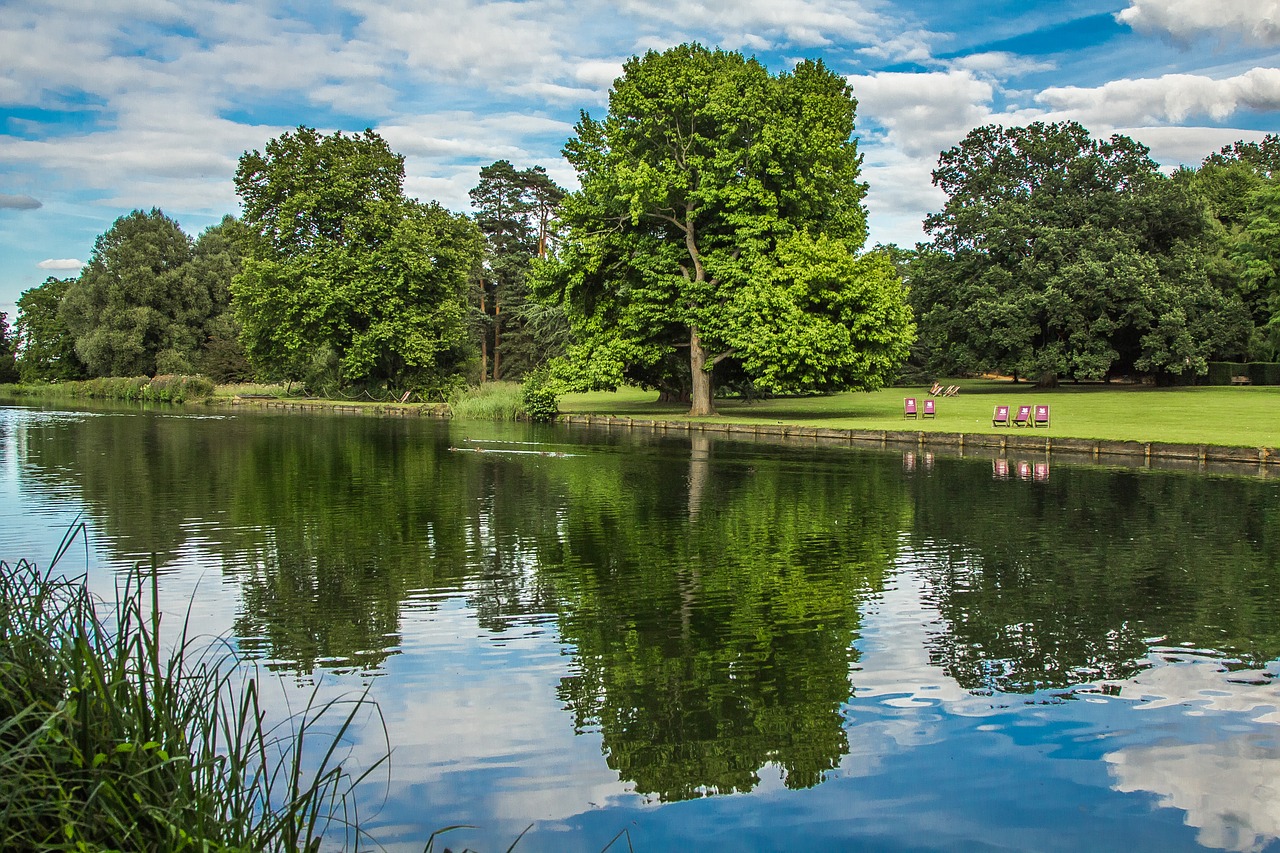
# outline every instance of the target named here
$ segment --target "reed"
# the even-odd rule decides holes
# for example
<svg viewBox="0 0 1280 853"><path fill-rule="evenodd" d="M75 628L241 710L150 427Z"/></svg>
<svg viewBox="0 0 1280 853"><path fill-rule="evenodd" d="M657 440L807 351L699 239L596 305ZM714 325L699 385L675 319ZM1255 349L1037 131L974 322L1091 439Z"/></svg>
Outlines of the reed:
<svg viewBox="0 0 1280 853"><path fill-rule="evenodd" d="M512 382L486 382L477 387L463 389L449 398L450 417L461 420L516 421L526 417L520 385Z"/></svg>
<svg viewBox="0 0 1280 853"><path fill-rule="evenodd" d="M113 607L93 598L83 580L56 576L53 569L74 535L69 532L48 571L26 561L0 564L0 850L293 851L319 849L322 840L341 836L345 845L359 847L362 837L352 789L386 759L356 774L343 766L340 747L362 708L373 707L364 695L320 704L313 696L304 709L280 724L268 725L256 679L240 665L226 645L188 635L185 621L171 643L162 644L156 573L137 567L128 575Z"/></svg>

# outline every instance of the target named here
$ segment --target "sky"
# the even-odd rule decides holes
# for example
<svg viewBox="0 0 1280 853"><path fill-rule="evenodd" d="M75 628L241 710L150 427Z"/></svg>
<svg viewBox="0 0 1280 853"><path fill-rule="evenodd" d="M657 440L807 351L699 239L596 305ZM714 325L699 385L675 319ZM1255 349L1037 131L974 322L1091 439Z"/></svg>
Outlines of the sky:
<svg viewBox="0 0 1280 853"><path fill-rule="evenodd" d="M465 212L480 167L504 158L521 168L539 164L570 190L577 182L560 152L582 110L603 117L610 87L628 57L690 41L751 54L776 73L813 57L846 76L858 101L856 137L863 156L871 243L910 245L925 238L920 223L946 199L930 180L939 155L977 125L1079 120L1098 138L1121 132L1143 142L1162 166L1194 165L1224 145L1280 131L1280 0L591 0L0 0L0 309L15 319L15 299L50 276L73 277L91 254L95 238L130 210L160 208L193 236L241 208L232 181L239 156L304 123L327 133L372 128L406 159L406 194Z"/></svg>

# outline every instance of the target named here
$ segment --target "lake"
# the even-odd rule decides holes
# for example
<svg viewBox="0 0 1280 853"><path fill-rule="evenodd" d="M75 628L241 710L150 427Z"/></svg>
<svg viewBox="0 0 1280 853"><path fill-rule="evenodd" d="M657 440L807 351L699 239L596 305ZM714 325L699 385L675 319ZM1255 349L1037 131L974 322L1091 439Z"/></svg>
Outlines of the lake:
<svg viewBox="0 0 1280 853"><path fill-rule="evenodd" d="M274 711L368 690L382 714L365 713L347 751L356 766L392 749L390 768L369 779L361 802L367 830L390 849L420 851L433 830L464 823L435 844L481 851L529 851L804 850L1280 850L1280 479L1061 464L1045 457L950 458L915 452L758 444L701 434L191 409L67 409L0 407L0 557L46 563L77 518L86 528L58 568L81 574L104 596L135 562L156 562L167 623L226 638L262 676Z"/></svg>

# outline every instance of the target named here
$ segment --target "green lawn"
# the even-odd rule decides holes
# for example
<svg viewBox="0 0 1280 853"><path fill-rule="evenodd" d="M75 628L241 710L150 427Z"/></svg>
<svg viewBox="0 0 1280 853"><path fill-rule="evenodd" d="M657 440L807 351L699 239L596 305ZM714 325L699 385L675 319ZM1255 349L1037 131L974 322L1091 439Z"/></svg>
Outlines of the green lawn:
<svg viewBox="0 0 1280 853"><path fill-rule="evenodd" d="M1006 380L945 380L962 388L956 397L937 398L937 417L929 421L903 418L903 398L928 399L928 387L910 388L898 387L870 393L848 393L817 397L776 399L749 403L733 400L717 400L718 416L710 420L732 423L779 423L847 429L991 433L1005 430L991 426L992 411L997 404L1009 404L1013 413L1020 404L1050 404L1052 425L1038 433L1064 437L1258 447L1280 447L1280 387L1193 387L1161 388L1137 385L1065 385L1050 391ZM688 421L687 406L656 403L657 393L624 388L616 393L565 394L560 401L561 413L613 415Z"/></svg>

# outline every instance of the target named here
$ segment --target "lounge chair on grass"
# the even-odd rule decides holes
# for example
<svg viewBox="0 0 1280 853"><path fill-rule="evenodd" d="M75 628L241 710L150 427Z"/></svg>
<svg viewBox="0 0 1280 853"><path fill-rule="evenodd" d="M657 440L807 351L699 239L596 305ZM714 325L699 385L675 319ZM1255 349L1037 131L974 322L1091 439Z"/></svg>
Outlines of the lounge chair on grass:
<svg viewBox="0 0 1280 853"><path fill-rule="evenodd" d="M917 418L917 405L915 397L909 397L904 399L904 418L915 419Z"/></svg>
<svg viewBox="0 0 1280 853"><path fill-rule="evenodd" d="M923 401L923 410L921 418L936 418L935 404L935 400L931 398Z"/></svg>
<svg viewBox="0 0 1280 853"><path fill-rule="evenodd" d="M1031 413L1032 407L1029 405L1021 405L1018 409L1017 413L1013 421L1013 426L1026 427L1031 426Z"/></svg>
<svg viewBox="0 0 1280 853"><path fill-rule="evenodd" d="M994 410L993 417L993 427L1003 426L1007 428L1010 424L1009 419L1009 405L997 405Z"/></svg>
<svg viewBox="0 0 1280 853"><path fill-rule="evenodd" d="M935 382L931 387L928 393L933 396L936 396L941 393L944 389L940 384Z"/></svg>
<svg viewBox="0 0 1280 853"><path fill-rule="evenodd" d="M1035 405L1034 417L1032 423L1033 428L1042 426L1047 428L1050 423L1050 409L1049 405Z"/></svg>
<svg viewBox="0 0 1280 853"><path fill-rule="evenodd" d="M955 396L960 390L958 385L949 386L943 391L942 396L947 397Z"/></svg>

